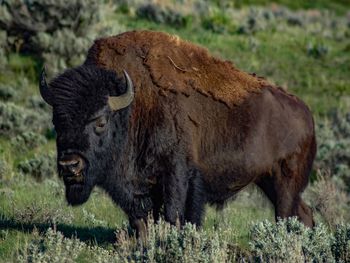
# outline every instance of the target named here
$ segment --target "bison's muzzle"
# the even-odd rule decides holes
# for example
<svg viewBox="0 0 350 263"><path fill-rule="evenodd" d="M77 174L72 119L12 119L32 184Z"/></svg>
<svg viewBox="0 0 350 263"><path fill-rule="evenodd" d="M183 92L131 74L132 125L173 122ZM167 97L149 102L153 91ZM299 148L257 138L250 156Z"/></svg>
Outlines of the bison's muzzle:
<svg viewBox="0 0 350 263"><path fill-rule="evenodd" d="M68 184L82 184L84 180L83 176L83 172L86 165L86 163L82 157L80 155L76 154L63 154L61 158L60 158L58 162L58 166L60 173L60 174L63 178L65 183Z"/></svg>

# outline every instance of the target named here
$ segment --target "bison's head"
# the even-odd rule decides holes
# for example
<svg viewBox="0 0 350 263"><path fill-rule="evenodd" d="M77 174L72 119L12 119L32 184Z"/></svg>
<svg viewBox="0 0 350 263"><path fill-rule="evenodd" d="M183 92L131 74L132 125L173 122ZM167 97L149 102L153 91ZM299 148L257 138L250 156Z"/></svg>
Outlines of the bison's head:
<svg viewBox="0 0 350 263"><path fill-rule="evenodd" d="M81 204L87 200L94 186L105 182L106 178L116 172L118 160L124 148L127 135L127 121L129 112L127 106L132 102L134 95L132 81L124 70L124 77L118 78L115 72L108 71L98 67L84 65L80 67L68 70L54 79L47 85L45 79L45 72L43 71L40 78L40 92L44 100L53 107L53 122L57 135L57 157L58 171L65 184L67 201L72 205Z"/></svg>

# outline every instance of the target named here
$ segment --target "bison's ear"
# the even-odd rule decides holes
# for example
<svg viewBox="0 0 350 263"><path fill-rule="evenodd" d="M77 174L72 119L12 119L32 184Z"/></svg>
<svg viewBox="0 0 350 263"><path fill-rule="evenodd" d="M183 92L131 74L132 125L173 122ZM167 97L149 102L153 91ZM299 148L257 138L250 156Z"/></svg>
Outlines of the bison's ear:
<svg viewBox="0 0 350 263"><path fill-rule="evenodd" d="M134 98L134 90L132 81L128 74L124 69L123 71L124 75L126 80L127 90L123 95L117 96L109 96L108 99L108 103L110 107L113 111L117 111L118 110L126 107L130 105Z"/></svg>
<svg viewBox="0 0 350 263"><path fill-rule="evenodd" d="M46 82L46 78L45 67L44 67L41 72L40 76L40 80L39 85L40 93L45 102L52 106L53 104L53 97L51 91L50 91Z"/></svg>

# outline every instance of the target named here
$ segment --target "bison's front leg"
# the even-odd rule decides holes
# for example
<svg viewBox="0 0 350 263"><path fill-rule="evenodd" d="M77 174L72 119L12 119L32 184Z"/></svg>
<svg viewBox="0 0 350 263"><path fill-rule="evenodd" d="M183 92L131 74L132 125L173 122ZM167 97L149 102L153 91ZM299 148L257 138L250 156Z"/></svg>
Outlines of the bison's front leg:
<svg viewBox="0 0 350 263"><path fill-rule="evenodd" d="M163 186L164 192L163 194L164 198L164 208L165 220L174 225L183 225L185 220L185 214L186 200L188 188L188 181L185 170L181 168L183 167L179 167L175 169L174 173L164 179L164 188Z"/></svg>
<svg viewBox="0 0 350 263"><path fill-rule="evenodd" d="M202 176L199 171L195 169L191 169L189 172L189 181L188 192L186 201L185 220L187 222L201 226L205 203L206 201Z"/></svg>
<svg viewBox="0 0 350 263"><path fill-rule="evenodd" d="M131 204L126 211L129 217L129 222L131 227L135 230L136 230L136 234L138 239L143 242L146 241L147 235L147 222L148 216L152 211L153 204L151 198L147 196L139 197L135 196L132 203Z"/></svg>
<svg viewBox="0 0 350 263"><path fill-rule="evenodd" d="M138 239L145 243L147 239L147 228L146 219L135 219L129 218L129 222L131 227L136 230L136 234Z"/></svg>

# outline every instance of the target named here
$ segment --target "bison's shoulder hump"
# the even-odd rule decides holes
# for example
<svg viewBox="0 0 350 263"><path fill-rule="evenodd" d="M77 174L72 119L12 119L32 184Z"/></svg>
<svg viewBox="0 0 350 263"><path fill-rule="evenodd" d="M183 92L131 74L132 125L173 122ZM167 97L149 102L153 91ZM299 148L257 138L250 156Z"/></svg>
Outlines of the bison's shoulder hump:
<svg viewBox="0 0 350 263"><path fill-rule="evenodd" d="M94 45L90 50L88 59L99 65L118 72L126 69L137 84L141 84L147 76L157 88L187 93L191 89L198 91L204 95L223 102L229 106L237 105L251 92L258 92L261 87L268 85L267 81L237 69L231 62L222 60L213 56L204 48L186 41L182 40L177 36L171 35L165 33L149 31L132 31L115 36L101 39L96 41Z"/></svg>

